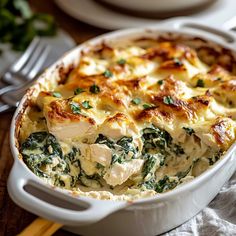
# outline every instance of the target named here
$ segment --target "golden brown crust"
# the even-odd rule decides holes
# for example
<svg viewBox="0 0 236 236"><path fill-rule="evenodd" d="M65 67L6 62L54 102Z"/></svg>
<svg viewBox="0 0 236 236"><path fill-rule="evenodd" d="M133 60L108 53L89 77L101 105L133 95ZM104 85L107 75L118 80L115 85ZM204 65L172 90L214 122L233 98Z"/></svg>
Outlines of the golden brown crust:
<svg viewBox="0 0 236 236"><path fill-rule="evenodd" d="M231 123L227 120L217 119L216 123L211 126L211 132L212 132L215 139L218 145L221 146L227 147L228 146L232 143L232 127Z"/></svg>
<svg viewBox="0 0 236 236"><path fill-rule="evenodd" d="M80 113L76 114L74 114L69 105L70 101L68 100L57 100L50 103L47 108L48 109L47 114L47 116L50 121L54 121L58 123L62 123L68 121L74 122L78 122L84 119L88 120L88 121L91 125L95 125L95 122L93 118L87 117L84 115Z"/></svg>
<svg viewBox="0 0 236 236"><path fill-rule="evenodd" d="M234 66L229 70L229 62L235 64L233 56L225 49L218 47L209 47L206 41L195 38L191 40L174 36L174 34L166 34L165 36L154 39L143 38L136 40L128 46L114 46L104 42L81 53L81 59L79 65L70 72L67 79L63 79L65 83L58 88L62 93L62 98L52 98L49 91L41 92L38 97L38 106L43 107L48 120L53 123L79 122L85 120L92 125L101 125L105 122L111 123L129 120L134 123L138 122L139 126L150 124L155 118L157 126L160 119L163 123L177 123L194 124L200 121L210 121L219 115L217 109L217 105L236 106L233 102L236 89L235 78L231 73ZM70 106L70 101L76 101L82 109L82 113L74 114ZM99 92L94 93L89 89L95 85L99 87ZM89 102L92 108L87 109L82 106L82 102ZM78 88L84 90L75 96L74 91ZM224 108L220 107L221 111L220 116L224 114ZM227 102L222 98L227 96ZM227 110L227 115L233 112ZM199 58L203 59L203 63Z"/></svg>

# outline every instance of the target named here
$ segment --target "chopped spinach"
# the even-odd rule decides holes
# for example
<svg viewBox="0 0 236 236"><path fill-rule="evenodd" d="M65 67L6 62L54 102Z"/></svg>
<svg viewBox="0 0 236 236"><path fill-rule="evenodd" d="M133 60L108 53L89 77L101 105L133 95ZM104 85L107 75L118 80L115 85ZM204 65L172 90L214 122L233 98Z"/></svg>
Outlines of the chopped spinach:
<svg viewBox="0 0 236 236"><path fill-rule="evenodd" d="M52 95L53 97L60 98L62 97L61 93L57 92L53 92Z"/></svg>
<svg viewBox="0 0 236 236"><path fill-rule="evenodd" d="M75 102L72 101L70 104L70 107L73 113L76 114L81 114L81 109L79 104Z"/></svg>
<svg viewBox="0 0 236 236"><path fill-rule="evenodd" d="M113 76L113 73L109 70L104 70L106 71L102 74L107 78L109 78Z"/></svg>
<svg viewBox="0 0 236 236"><path fill-rule="evenodd" d="M183 128L186 132L187 134L191 136L191 135L195 133L194 129L193 129L189 127L183 127Z"/></svg>
<svg viewBox="0 0 236 236"><path fill-rule="evenodd" d="M100 87L95 84L91 86L90 87L89 91L94 94L98 94L100 91Z"/></svg>
<svg viewBox="0 0 236 236"><path fill-rule="evenodd" d="M65 182L61 179L61 175L57 174L55 174L55 178L54 185L60 187L65 187Z"/></svg>
<svg viewBox="0 0 236 236"><path fill-rule="evenodd" d="M174 180L175 181L171 181L169 177L168 176L164 176L163 179L162 179L157 182L156 182L154 178L149 179L151 180L146 181L141 184L141 187L143 187L147 189L156 191L157 193L161 193L165 191L170 190L174 188L178 185L178 182Z"/></svg>
<svg viewBox="0 0 236 236"><path fill-rule="evenodd" d="M64 155L64 159L67 160L73 164L77 162L77 164L79 164L80 167L79 161L77 157L77 155L80 155L81 153L79 149L75 147L72 147L71 153L70 151L68 154Z"/></svg>
<svg viewBox="0 0 236 236"><path fill-rule="evenodd" d="M23 156L23 160L32 171L37 175L43 177L47 177L47 173L46 175L42 170L43 166L50 164L53 162L53 158L62 158L62 151L60 146L56 139L52 134L45 132L35 132L37 133L32 133L25 141L21 146L21 152Z"/></svg>
<svg viewBox="0 0 236 236"><path fill-rule="evenodd" d="M48 133L46 132L35 132L37 133L32 133L26 140L22 145L21 147L21 151L24 152L26 149L33 150L37 148L38 148L42 147L42 143L44 142L48 135Z"/></svg>
<svg viewBox="0 0 236 236"><path fill-rule="evenodd" d="M130 101L135 105L139 105L141 103L141 99L139 98L135 98Z"/></svg>
<svg viewBox="0 0 236 236"><path fill-rule="evenodd" d="M89 109L93 108L89 103L89 101L83 101L82 103L82 107L86 109Z"/></svg>
<svg viewBox="0 0 236 236"><path fill-rule="evenodd" d="M131 152L135 153L136 152L136 148L134 146L133 142L133 138L131 137L122 137L121 139L116 142L116 144L120 146L124 149L125 153Z"/></svg>
<svg viewBox="0 0 236 236"><path fill-rule="evenodd" d="M113 164L117 162L119 163L123 163L123 162L131 159L136 158L137 154L138 151L133 142L133 138L131 137L123 137L116 142L112 140L101 134L100 133L98 137L95 142L95 143L104 144L107 146L111 149L112 149L112 159L111 164Z"/></svg>
<svg viewBox="0 0 236 236"><path fill-rule="evenodd" d="M126 62L126 60L122 58L120 59L116 62L120 65L124 65Z"/></svg>
<svg viewBox="0 0 236 236"><path fill-rule="evenodd" d="M100 180L100 176L97 174L92 175L88 175L83 171L81 171L79 178L80 181L82 185L86 186L87 187L98 188L102 187L102 185L99 180Z"/></svg>
<svg viewBox="0 0 236 236"><path fill-rule="evenodd" d="M142 133L142 138L144 147L143 150L143 154L147 152L149 152L150 149L156 149L157 147L158 151L162 152L162 154L166 147L170 145L172 141L172 138L167 131L159 129L159 128L152 126L154 127L150 127L143 129Z"/></svg>
<svg viewBox="0 0 236 236"><path fill-rule="evenodd" d="M163 191L170 190L176 187L178 183L179 182L174 181L170 181L170 178L168 176L164 176L163 179L159 180L155 186L155 191L159 193L162 193Z"/></svg>
<svg viewBox="0 0 236 236"><path fill-rule="evenodd" d="M153 155L147 154L145 155L145 159L146 159L142 170L144 178L148 175L152 175L151 176L154 174L155 168L157 161L157 157Z"/></svg>
<svg viewBox="0 0 236 236"><path fill-rule="evenodd" d="M124 162L124 158L123 160L122 156L119 155L115 153L113 154L112 155L112 159L111 164L113 164L117 162L120 164L122 164Z"/></svg>
<svg viewBox="0 0 236 236"><path fill-rule="evenodd" d="M65 176L66 178L70 178L71 182L71 187L75 186L77 180L77 176L73 176L70 172L71 172L70 165L74 165L76 167L80 168L80 164L79 162L78 155L80 154L80 150L74 147L72 148L71 152L63 156L62 150L60 145L57 140L52 134L45 132L37 132L31 134L24 142L21 146L21 151L23 159L26 164L37 176L46 178L50 178L54 179L54 185L61 187L65 187L65 183L61 177L61 176ZM48 166L49 164L49 169L47 170Z"/></svg>
<svg viewBox="0 0 236 236"><path fill-rule="evenodd" d="M50 134L48 134L45 145L45 152L46 154L48 149L48 153L49 154L50 154L58 156L61 158L62 158L63 154L62 155L62 150L60 145L56 139L54 135ZM53 151L49 151L51 148L52 150Z"/></svg>
<svg viewBox="0 0 236 236"><path fill-rule="evenodd" d="M97 170L98 169L103 169L104 167L102 164L98 163L96 165Z"/></svg>
<svg viewBox="0 0 236 236"><path fill-rule="evenodd" d="M168 105L174 104L174 101L172 97L170 96L164 96L163 98L163 102Z"/></svg>
<svg viewBox="0 0 236 236"><path fill-rule="evenodd" d="M208 157L209 165L212 165L219 160L223 153L223 151L221 150L217 152L212 155L212 157Z"/></svg>
<svg viewBox="0 0 236 236"><path fill-rule="evenodd" d="M110 148L114 148L114 143L115 145L114 141L113 141L109 139L105 136L101 134L99 134L97 139L96 139L95 143L104 144Z"/></svg>
<svg viewBox="0 0 236 236"><path fill-rule="evenodd" d="M151 180L146 181L141 184L141 187L144 187L144 189L153 190L155 190L155 187L156 183L154 178L149 179Z"/></svg>
<svg viewBox="0 0 236 236"><path fill-rule="evenodd" d="M154 107L154 105L153 104L149 104L145 103L144 105L143 103L143 107L144 109L148 109Z"/></svg>
<svg viewBox="0 0 236 236"><path fill-rule="evenodd" d="M186 153L184 151L183 149L180 145L176 144L174 144L171 150L178 156Z"/></svg>
<svg viewBox="0 0 236 236"><path fill-rule="evenodd" d="M196 87L204 87L205 85L204 80L200 79L199 78L196 84Z"/></svg>
<svg viewBox="0 0 236 236"><path fill-rule="evenodd" d="M86 91L82 88L79 87L74 90L74 95L77 95Z"/></svg>
<svg viewBox="0 0 236 236"><path fill-rule="evenodd" d="M152 127L148 127L144 129L143 129L142 133L143 149L143 154L152 152L153 153L159 153L163 155L170 155L168 154L173 153L176 155L181 155L185 154L185 153L182 147L178 144L172 142L172 138L168 132L153 126ZM161 163L162 166L165 163Z"/></svg>

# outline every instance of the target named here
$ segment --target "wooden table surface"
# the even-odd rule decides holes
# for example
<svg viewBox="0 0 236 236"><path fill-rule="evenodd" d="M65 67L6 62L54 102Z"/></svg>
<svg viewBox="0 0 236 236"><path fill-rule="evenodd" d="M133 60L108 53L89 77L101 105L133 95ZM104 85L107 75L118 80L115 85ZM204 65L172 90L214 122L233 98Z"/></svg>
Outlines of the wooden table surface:
<svg viewBox="0 0 236 236"><path fill-rule="evenodd" d="M0 114L0 236L5 235L13 236L20 232L31 222L36 218L36 216L24 210L16 205L10 198L7 192L6 182L12 165L13 161L9 145L9 130L13 112L9 112L4 114ZM31 5L34 10L40 12L45 12L51 14L55 17L56 21L59 26L70 34L78 44L88 39L98 35L106 32L105 30L99 29L76 20L67 15L62 11L58 8L52 0L45 0L35 1L31 0ZM66 235L74 235L62 230L60 230L53 235L59 236Z"/></svg>

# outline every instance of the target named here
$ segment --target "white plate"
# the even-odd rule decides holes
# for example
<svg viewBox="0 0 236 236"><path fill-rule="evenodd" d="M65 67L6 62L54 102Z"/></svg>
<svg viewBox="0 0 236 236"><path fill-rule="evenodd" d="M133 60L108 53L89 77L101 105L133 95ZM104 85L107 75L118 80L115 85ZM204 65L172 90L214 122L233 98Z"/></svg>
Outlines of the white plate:
<svg viewBox="0 0 236 236"><path fill-rule="evenodd" d="M50 45L51 46L51 50L48 57L45 62L43 66L44 69L53 63L64 53L71 49L76 45L74 41L68 34L61 30L60 29L55 37L43 37L42 39L45 43ZM10 49L10 45L1 45L3 49L3 53L0 56L0 74L18 58L21 54Z"/></svg>
<svg viewBox="0 0 236 236"><path fill-rule="evenodd" d="M153 19L141 18L120 13L110 9L98 3L93 0L55 0L59 7L68 14L76 19L80 20L95 26L111 30L116 29L134 27L141 27L148 24L155 24L160 20ZM221 25L236 16L236 12L235 1L231 0L217 0L217 1L204 10L198 13L191 15L193 18L206 23L217 26Z"/></svg>

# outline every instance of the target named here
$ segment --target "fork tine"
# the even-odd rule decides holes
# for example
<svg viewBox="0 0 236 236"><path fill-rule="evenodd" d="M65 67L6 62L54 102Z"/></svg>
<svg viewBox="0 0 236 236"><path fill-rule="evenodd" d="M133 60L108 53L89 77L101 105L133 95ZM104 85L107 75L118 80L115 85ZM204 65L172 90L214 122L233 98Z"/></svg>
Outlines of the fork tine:
<svg viewBox="0 0 236 236"><path fill-rule="evenodd" d="M38 58L43 50L45 46L44 44L39 44L35 50L34 50L29 59L22 69L18 72L24 76L29 73L29 72L36 62Z"/></svg>
<svg viewBox="0 0 236 236"><path fill-rule="evenodd" d="M28 75L27 74L27 78L31 80L31 79L35 77L42 67L42 66L45 61L45 60L47 57L51 49L49 45L48 45L44 47L43 50L35 63L32 67Z"/></svg>
<svg viewBox="0 0 236 236"><path fill-rule="evenodd" d="M2 103L1 101L0 103L0 113L5 112L11 109L12 107L10 105Z"/></svg>
<svg viewBox="0 0 236 236"><path fill-rule="evenodd" d="M27 48L26 50L18 60L11 66L10 70L14 72L15 72L21 69L28 60L33 52L40 42L40 38L39 37L35 37Z"/></svg>

